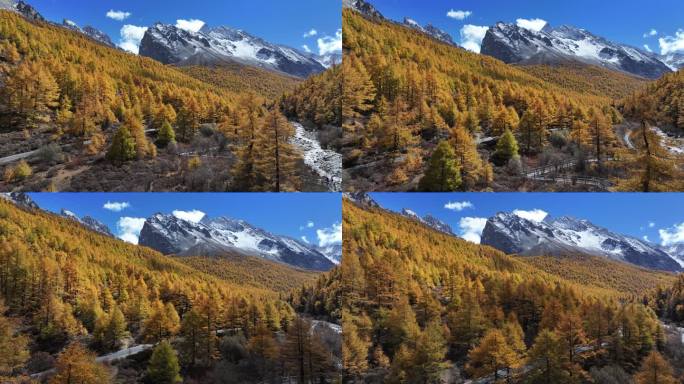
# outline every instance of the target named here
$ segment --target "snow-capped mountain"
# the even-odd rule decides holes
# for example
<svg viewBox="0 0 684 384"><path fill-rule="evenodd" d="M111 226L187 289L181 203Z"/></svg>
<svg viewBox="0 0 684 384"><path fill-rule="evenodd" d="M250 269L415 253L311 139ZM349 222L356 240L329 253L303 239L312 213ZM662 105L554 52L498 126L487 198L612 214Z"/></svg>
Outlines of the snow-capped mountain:
<svg viewBox="0 0 684 384"><path fill-rule="evenodd" d="M588 221L569 217L547 218L539 222L525 219L513 213L498 213L496 216L489 218L482 233L481 244L491 246L509 254L516 254L528 256L546 255L553 256L568 256L582 254L607 257L614 260L626 262L652 269L670 271L679 271L683 270L682 266L667 253L655 246L639 239L618 234L597 226Z"/></svg>
<svg viewBox="0 0 684 384"><path fill-rule="evenodd" d="M383 15L371 4L364 0L343 0L343 8L349 8L354 10L366 16L373 19L384 20Z"/></svg>
<svg viewBox="0 0 684 384"><path fill-rule="evenodd" d="M436 27L431 24L428 24L424 27L414 20L405 16L403 23L403 25L416 30L434 38L442 42L452 45L457 46L457 45L453 40L452 36L446 32Z"/></svg>
<svg viewBox="0 0 684 384"><path fill-rule="evenodd" d="M147 30L141 42L139 50L140 55L149 57L166 64L185 65L210 65L225 62L234 62L280 72L302 78L325 71L324 65L312 58L292 48L280 45L272 44L243 31L223 26L211 28L205 25L200 31L196 32L187 31L172 25L157 23Z"/></svg>
<svg viewBox="0 0 684 384"><path fill-rule="evenodd" d="M29 195L23 192L13 192L9 193L1 193L0 198L7 200L18 206L22 208L29 209L40 209L37 203L34 202Z"/></svg>
<svg viewBox="0 0 684 384"><path fill-rule="evenodd" d="M342 244L335 244L322 247L320 246L316 247L317 250L326 256L329 260L335 264L339 265L341 261L342 257Z"/></svg>
<svg viewBox="0 0 684 384"><path fill-rule="evenodd" d="M675 52L677 53L672 53L665 55L660 55L659 58L661 61L667 65L674 71L684 68L684 53Z"/></svg>
<svg viewBox="0 0 684 384"><path fill-rule="evenodd" d="M673 245L665 246L660 246L660 249L667 253L684 268L684 243L678 243Z"/></svg>
<svg viewBox="0 0 684 384"><path fill-rule="evenodd" d="M166 255L191 256L219 256L223 254L241 254L262 257L269 260L280 262L294 266L314 270L330 270L334 265L326 256L314 247L289 237L274 235L262 229L257 228L242 220L237 220L225 217L210 218L206 217L199 222L192 222L180 219L172 215L156 214L146 220L140 234L139 244L152 248Z"/></svg>
<svg viewBox="0 0 684 384"><path fill-rule="evenodd" d="M421 218L416 212L406 208L401 210L401 215L411 219L415 220L436 230L450 235L454 235L451 227L447 224L431 215L427 215Z"/></svg>
<svg viewBox="0 0 684 384"><path fill-rule="evenodd" d="M111 40L109 36L103 32L91 26L80 27L74 22L65 18L62 23L63 27L70 29L83 34L98 42L99 42L113 48L117 47Z"/></svg>
<svg viewBox="0 0 684 384"><path fill-rule="evenodd" d="M106 225L90 216L85 216L80 218L74 213L65 209L61 209L60 215L64 217L75 221L81 224L87 228L96 232L112 237L114 237L107 225Z"/></svg>
<svg viewBox="0 0 684 384"><path fill-rule="evenodd" d="M482 54L489 55L508 63L533 64L551 64L569 60L573 60L627 73L646 78L655 79L671 71L670 67L658 59L658 56L627 45L612 42L593 34L586 30L569 26L551 27L548 23L541 31L534 31L520 27L514 24L499 22L488 30L482 42L481 49Z"/></svg>
<svg viewBox="0 0 684 384"><path fill-rule="evenodd" d="M45 21L44 17L34 8L29 4L21 0L0 0L0 9L4 9L13 11L19 13L28 19L36 21Z"/></svg>
<svg viewBox="0 0 684 384"><path fill-rule="evenodd" d="M346 199L366 208L381 208L379 204L366 192L344 192L342 195L344 199Z"/></svg>

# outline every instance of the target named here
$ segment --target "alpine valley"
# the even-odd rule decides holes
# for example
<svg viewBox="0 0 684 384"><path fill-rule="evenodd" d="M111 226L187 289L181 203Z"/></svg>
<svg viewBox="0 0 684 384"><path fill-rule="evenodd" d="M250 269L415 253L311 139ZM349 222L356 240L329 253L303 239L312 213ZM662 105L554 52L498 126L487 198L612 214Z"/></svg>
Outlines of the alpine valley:
<svg viewBox="0 0 684 384"><path fill-rule="evenodd" d="M454 36L430 23L423 24L411 13L399 21L387 17L371 1L345 0L343 11L345 89L350 91L343 115L344 145L342 149L345 188L356 191L644 191L683 191L684 118L682 68L684 53L675 47L660 54L599 36L580 26L544 24L534 27L514 22L501 21L485 28L464 21L471 13L459 10L448 16L464 24L460 36ZM410 13L406 1L382 2L395 16L405 8ZM469 41L475 29L482 32L481 41Z"/></svg>
<svg viewBox="0 0 684 384"><path fill-rule="evenodd" d="M0 194L0 381L66 383L77 381L84 384L193 382L224 383L226 378L236 378L243 383L284 382L300 383L337 382L341 365L341 331L339 315L328 309L333 305L319 300L328 280L338 273L339 251L333 246L320 249L288 237L275 235L242 221L223 217L205 218L198 222L182 220L173 215L156 214L146 220L137 245L117 239L105 224L89 216L81 217L64 208L60 212L44 210L27 193ZM61 201L83 199L82 194L64 194ZM185 197L173 196L174 202ZM67 202L71 207L84 207ZM169 198L158 196L159 201Z"/></svg>
<svg viewBox="0 0 684 384"><path fill-rule="evenodd" d="M345 382L480 383L676 383L684 373L681 357L684 332L684 317L677 308L684 303L682 265L675 257L655 245L599 227L586 220L564 217L528 220L513 213L499 213L487 220L479 244L467 241L407 208L398 212L383 208L366 193L346 194L343 203L344 254L339 285L345 296L341 303ZM433 208L437 194L383 194L383 201ZM499 194L491 200L509 200L515 204L525 199L519 195Z"/></svg>
<svg viewBox="0 0 684 384"><path fill-rule="evenodd" d="M35 7L21 0L0 1L2 36L0 51L0 79L2 83L0 107L0 151L1 189L5 191L335 191L341 190L341 156L338 152L342 137L340 105L341 53L333 46L317 54L266 41L254 34L228 26L204 26L198 30L158 22L148 26L136 26L142 33L135 50L92 26L80 26L65 7L60 23L47 20Z"/></svg>

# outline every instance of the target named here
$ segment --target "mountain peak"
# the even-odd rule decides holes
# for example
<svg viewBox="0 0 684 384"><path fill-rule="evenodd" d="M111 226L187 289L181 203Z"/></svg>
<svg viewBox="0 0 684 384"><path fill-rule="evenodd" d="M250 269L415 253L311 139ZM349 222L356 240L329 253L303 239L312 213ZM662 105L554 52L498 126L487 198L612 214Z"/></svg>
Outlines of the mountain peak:
<svg viewBox="0 0 684 384"><path fill-rule="evenodd" d="M356 11L369 18L379 20L384 20L384 16L372 5L368 2L364 0L343 0L343 8L347 8L352 9Z"/></svg>
<svg viewBox="0 0 684 384"><path fill-rule="evenodd" d="M671 271L679 271L683 269L671 256L654 246L632 237L619 234L598 226L587 220L566 216L555 218L546 218L542 221L531 221L518 216L513 213L500 212L488 220L482 233L481 244L491 246L509 254L518 254L528 256L567 256L584 254L604 257L614 260L626 262L651 269Z"/></svg>
<svg viewBox="0 0 684 384"><path fill-rule="evenodd" d="M628 45L612 42L581 28L569 25L564 25L554 28L548 24L538 31L523 28L515 24L498 22L487 31L481 45L481 53L500 59L506 63L524 64L553 64L561 62L576 61L646 78L658 78L666 73L671 72L670 67L653 55Z"/></svg>
<svg viewBox="0 0 684 384"><path fill-rule="evenodd" d="M257 67L304 78L324 71L325 67L322 63L292 48L267 42L244 31L225 26L212 27L204 26L199 32L191 32L172 25L157 22L145 32L139 48L139 55L152 58L165 64L186 65L210 65L231 62Z"/></svg>
<svg viewBox="0 0 684 384"><path fill-rule="evenodd" d="M210 218L205 216L200 222L192 222L180 219L173 215L157 213L146 220L140 233L139 244L147 246L167 255L190 256L202 256L241 255L256 256L302 268L314 270L328 270L334 266L331 258L316 247L301 242L286 236L275 235L265 230L253 226L247 222L226 217L218 217Z"/></svg>

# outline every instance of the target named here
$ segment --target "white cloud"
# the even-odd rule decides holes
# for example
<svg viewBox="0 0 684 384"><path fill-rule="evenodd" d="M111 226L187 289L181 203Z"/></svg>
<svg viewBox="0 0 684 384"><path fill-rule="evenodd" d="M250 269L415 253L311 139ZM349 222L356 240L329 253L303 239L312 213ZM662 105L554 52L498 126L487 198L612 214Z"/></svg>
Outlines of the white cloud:
<svg viewBox="0 0 684 384"><path fill-rule="evenodd" d="M672 227L658 230L661 241L661 245L666 246L678 243L684 243L684 223L676 224Z"/></svg>
<svg viewBox="0 0 684 384"><path fill-rule="evenodd" d="M319 246L324 247L329 245L338 244L342 242L342 223L334 223L331 227L319 229L316 230Z"/></svg>
<svg viewBox="0 0 684 384"><path fill-rule="evenodd" d="M459 212L465 209L470 208L474 208L474 206L471 202L467 201L463 201L461 202L449 202L444 205L445 210L446 209L451 210Z"/></svg>
<svg viewBox="0 0 684 384"><path fill-rule="evenodd" d="M187 20L183 19L178 19L176 23L176 27L190 32L198 32L205 24L205 22L201 20L197 19L191 19Z"/></svg>
<svg viewBox="0 0 684 384"><path fill-rule="evenodd" d="M655 222L649 222L648 225L649 228L654 228L655 226Z"/></svg>
<svg viewBox="0 0 684 384"><path fill-rule="evenodd" d="M121 28L120 33L121 38L119 43L119 47L126 51L138 54L140 42L148 28L132 25L127 24Z"/></svg>
<svg viewBox="0 0 684 384"><path fill-rule="evenodd" d="M318 33L316 29L311 29L311 30L303 34L303 38L307 38L312 37L317 35Z"/></svg>
<svg viewBox="0 0 684 384"><path fill-rule="evenodd" d="M314 222L310 220L306 222L306 224L299 227L299 229L300 231L305 229L308 228L313 228L314 226Z"/></svg>
<svg viewBox="0 0 684 384"><path fill-rule="evenodd" d="M547 23L547 21L538 18L532 19L526 19L520 18L516 20L516 22L519 27L527 29L533 31L539 31L544 28L544 27Z"/></svg>
<svg viewBox="0 0 684 384"><path fill-rule="evenodd" d="M184 211L179 210L175 210L171 213L179 219L194 223L200 222L206 214L203 212L198 210Z"/></svg>
<svg viewBox="0 0 684 384"><path fill-rule="evenodd" d="M650 242L650 241L647 235L644 235L643 238L644 241L649 242Z"/></svg>
<svg viewBox="0 0 684 384"><path fill-rule="evenodd" d="M328 36L324 36L317 39L317 43L320 55L326 55L324 54L334 53L342 50L342 30L338 29L334 37Z"/></svg>
<svg viewBox="0 0 684 384"><path fill-rule="evenodd" d="M121 217L117 223L118 237L122 240L134 244L138 244L138 238L141 231L146 220L145 218Z"/></svg>
<svg viewBox="0 0 684 384"><path fill-rule="evenodd" d="M484 228L487 222L487 218L475 217L462 217L459 222L459 227L461 231L461 237L466 240L475 243L479 244L481 239L481 235Z"/></svg>
<svg viewBox="0 0 684 384"><path fill-rule="evenodd" d="M447 12L447 17L452 18L458 20L463 20L468 17L472 15L472 12L470 11L455 10L451 9L451 10Z"/></svg>
<svg viewBox="0 0 684 384"><path fill-rule="evenodd" d="M129 207L130 207L130 203L126 202L111 202L109 201L103 205L104 209L116 212L119 212Z"/></svg>
<svg viewBox="0 0 684 384"><path fill-rule="evenodd" d="M467 24L468 25L464 25L460 31L461 39L461 46L466 49L473 52L479 53L480 51L482 41L489 27L485 26L479 26Z"/></svg>
<svg viewBox="0 0 684 384"><path fill-rule="evenodd" d="M545 217L549 215L547 212L540 209L536 209L527 211L518 209L513 211L513 214L530 221L539 222L543 221Z"/></svg>
<svg viewBox="0 0 684 384"><path fill-rule="evenodd" d="M643 37L646 38L656 36L658 33L656 29L652 29L648 32L643 34Z"/></svg>
<svg viewBox="0 0 684 384"><path fill-rule="evenodd" d="M302 48L303 48L305 52L310 53L312 52L310 48L309 49L308 45L304 44L303 46L302 44Z"/></svg>
<svg viewBox="0 0 684 384"><path fill-rule="evenodd" d="M647 50L645 51L652 52L652 50L649 46L648 44L644 44L643 47Z"/></svg>
<svg viewBox="0 0 684 384"><path fill-rule="evenodd" d="M678 51L684 51L684 30L681 29L676 32L675 36L667 36L659 38L659 44L661 51L663 55Z"/></svg>
<svg viewBox="0 0 684 384"><path fill-rule="evenodd" d="M110 10L106 13L106 17L114 20L121 21L122 21L131 16L131 12L120 11Z"/></svg>
<svg viewBox="0 0 684 384"><path fill-rule="evenodd" d="M310 243L306 236L301 236L301 240L307 244L309 244Z"/></svg>

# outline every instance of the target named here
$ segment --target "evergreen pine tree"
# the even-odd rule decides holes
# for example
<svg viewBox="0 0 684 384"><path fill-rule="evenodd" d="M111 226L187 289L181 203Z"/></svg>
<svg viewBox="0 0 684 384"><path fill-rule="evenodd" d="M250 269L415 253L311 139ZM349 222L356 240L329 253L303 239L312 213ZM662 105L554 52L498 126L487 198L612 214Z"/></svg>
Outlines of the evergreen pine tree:
<svg viewBox="0 0 684 384"><path fill-rule="evenodd" d="M428 164L428 168L420 182L419 187L420 191L433 192L445 192L458 190L461 186L461 165L452 148L447 141L440 141Z"/></svg>

